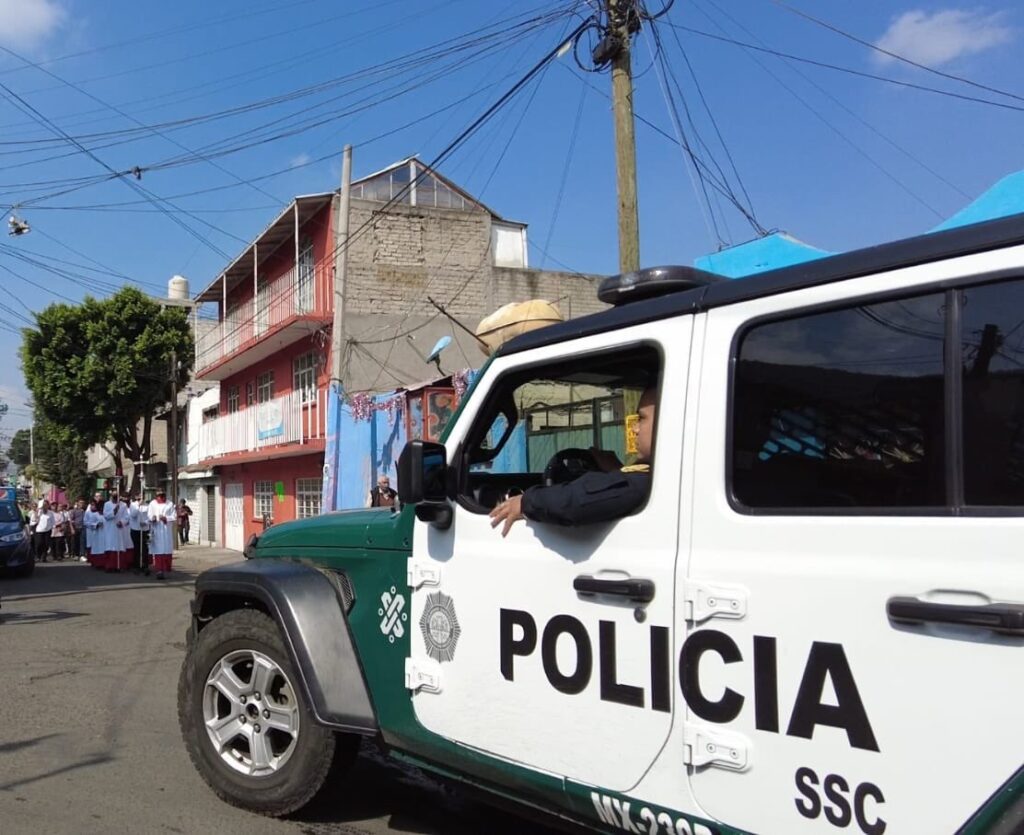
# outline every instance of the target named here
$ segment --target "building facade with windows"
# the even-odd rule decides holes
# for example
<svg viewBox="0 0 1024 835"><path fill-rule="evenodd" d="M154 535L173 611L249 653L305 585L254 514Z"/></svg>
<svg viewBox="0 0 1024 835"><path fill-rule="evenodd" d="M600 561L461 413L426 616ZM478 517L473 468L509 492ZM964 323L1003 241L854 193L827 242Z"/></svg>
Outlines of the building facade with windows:
<svg viewBox="0 0 1024 835"><path fill-rule="evenodd" d="M200 305L195 367L198 380L219 382L219 402L200 424L198 469L216 473L222 503L220 539L226 547L241 549L249 536L269 524L321 513L336 253L335 232L340 201L337 192L299 196L195 299ZM411 157L352 183L346 279L338 300L342 305L342 387L349 394L410 388L439 375L427 358L442 336L452 340L438 360L442 375L481 365L485 358L476 340L452 319L473 329L481 318L509 302L541 297L556 302L568 318L599 310L593 275L535 270L528 267L526 225L502 218L438 172ZM445 309L443 316L431 300Z"/></svg>

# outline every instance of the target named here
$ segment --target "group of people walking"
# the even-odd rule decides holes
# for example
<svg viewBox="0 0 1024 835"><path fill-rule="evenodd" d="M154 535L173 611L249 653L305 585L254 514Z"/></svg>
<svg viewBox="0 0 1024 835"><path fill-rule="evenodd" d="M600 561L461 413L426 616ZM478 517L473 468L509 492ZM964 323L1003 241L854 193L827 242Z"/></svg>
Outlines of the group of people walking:
<svg viewBox="0 0 1024 835"><path fill-rule="evenodd" d="M34 557L38 561L44 561L49 558L56 560L84 557L83 529L83 519L85 503L82 499L71 508L67 503L51 505L48 500L40 500L37 506L27 515L32 540L31 545Z"/></svg>
<svg viewBox="0 0 1024 835"><path fill-rule="evenodd" d="M33 553L37 561L75 557L87 561L95 568L109 572L132 570L149 575L153 566L157 579L162 579L171 571L175 537L175 525L182 515L182 509L169 502L164 491L157 491L154 501L145 501L135 494L130 500L113 492L106 501L99 491L87 505L83 498L72 509L65 505L54 511L47 500L40 500L28 519ZM186 524L191 512L183 500Z"/></svg>

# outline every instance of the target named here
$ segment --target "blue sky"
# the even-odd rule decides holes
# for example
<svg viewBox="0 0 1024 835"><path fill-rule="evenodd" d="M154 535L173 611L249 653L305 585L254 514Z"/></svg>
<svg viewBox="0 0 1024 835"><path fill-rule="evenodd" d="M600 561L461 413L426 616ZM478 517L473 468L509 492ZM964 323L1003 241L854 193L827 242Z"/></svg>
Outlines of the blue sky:
<svg viewBox="0 0 1024 835"><path fill-rule="evenodd" d="M572 0L482 3L477 0L268 0L168 3L70 0L0 0L0 71L0 204L32 225L28 235L0 240L0 322L20 327L19 314L132 281L157 294L175 272L189 276L194 291L206 285L293 196L336 187L341 146L351 142L356 177L415 153L429 161L581 19L568 15L527 32L494 39L461 65L436 55L403 73L342 82L337 79L486 26L502 29L513 16L570 9ZM708 205L681 149L663 90L682 90L684 130L708 166L718 165L764 228L784 230L823 249L844 250L926 231L1004 175L1024 167L1024 112L950 98L755 53L706 35L718 35L869 73L1024 107L1024 102L927 74L818 26L769 0L679 0L657 26L666 76L648 26L634 43L637 113L661 130L637 124L642 263L679 263L755 236L751 224L722 201ZM607 273L616 271L615 192L608 75L580 73L570 53L557 61L440 168L500 214L530 223L531 265ZM1019 56L1024 17L1009 0L986 3L793 1L799 6L857 37L948 73L1024 95ZM0 328L0 397L12 407L1 428L27 425L24 384L14 359L19 337ZM161 165L214 144L245 145L254 132L291 133L207 162ZM121 178L98 182L114 170L143 169L137 186L174 203L155 203ZM390 87L407 92L348 116L340 112L361 98L382 99ZM178 122L230 110L234 113L192 124ZM168 214L198 230L188 234ZM39 263L71 272L57 276Z"/></svg>

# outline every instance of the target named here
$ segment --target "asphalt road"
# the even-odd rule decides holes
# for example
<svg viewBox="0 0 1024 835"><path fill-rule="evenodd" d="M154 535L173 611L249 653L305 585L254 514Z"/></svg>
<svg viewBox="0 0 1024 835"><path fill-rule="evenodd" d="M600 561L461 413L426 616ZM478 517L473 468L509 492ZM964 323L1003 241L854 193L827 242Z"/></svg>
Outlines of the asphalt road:
<svg viewBox="0 0 1024 835"><path fill-rule="evenodd" d="M175 573L165 582L129 575L104 575L81 563L40 564L30 579L0 579L0 826L4 835L19 833L248 833L435 833L550 833L547 829L439 787L412 768L399 767L371 747L363 751L351 772L328 791L328 796L290 820L270 820L232 808L218 800L192 768L180 738L176 716L176 682L182 660L193 577L202 568L226 558L225 552L187 551L175 561Z"/></svg>

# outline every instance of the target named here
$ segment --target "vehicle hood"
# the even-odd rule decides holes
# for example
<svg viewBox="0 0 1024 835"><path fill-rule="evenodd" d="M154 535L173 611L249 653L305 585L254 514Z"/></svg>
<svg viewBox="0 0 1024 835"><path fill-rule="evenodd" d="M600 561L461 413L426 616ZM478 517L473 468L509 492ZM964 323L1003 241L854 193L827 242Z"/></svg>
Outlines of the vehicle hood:
<svg viewBox="0 0 1024 835"><path fill-rule="evenodd" d="M414 515L414 508L410 506L395 514L388 509L360 509L337 511L306 519L274 525L259 535L254 557L280 556L297 549L318 548L374 550L410 550Z"/></svg>

